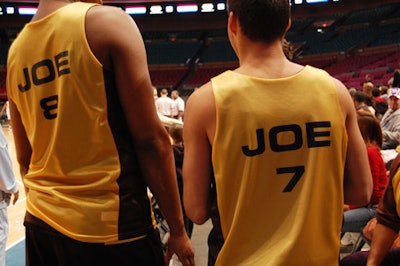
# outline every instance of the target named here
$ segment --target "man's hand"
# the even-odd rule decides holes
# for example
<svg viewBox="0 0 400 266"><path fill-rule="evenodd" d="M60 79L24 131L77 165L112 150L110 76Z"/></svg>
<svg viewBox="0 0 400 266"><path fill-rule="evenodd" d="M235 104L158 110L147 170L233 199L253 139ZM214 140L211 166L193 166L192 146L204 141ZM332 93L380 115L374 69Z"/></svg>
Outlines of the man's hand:
<svg viewBox="0 0 400 266"><path fill-rule="evenodd" d="M18 190L14 193L12 193L13 197L12 203L14 204L12 205L15 205L19 198L19 190Z"/></svg>
<svg viewBox="0 0 400 266"><path fill-rule="evenodd" d="M183 233L179 235L170 234L170 237L169 237L167 250L165 256L165 265L169 265L169 262L174 254L176 254L183 266L191 266L195 265L194 260L194 250L192 246L191 242L187 235L185 231L183 231Z"/></svg>

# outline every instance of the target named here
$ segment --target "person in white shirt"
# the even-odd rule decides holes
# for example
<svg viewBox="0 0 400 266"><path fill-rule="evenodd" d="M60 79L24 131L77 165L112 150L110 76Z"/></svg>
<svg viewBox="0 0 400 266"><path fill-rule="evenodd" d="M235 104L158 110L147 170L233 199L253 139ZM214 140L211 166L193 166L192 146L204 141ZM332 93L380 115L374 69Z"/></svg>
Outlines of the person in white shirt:
<svg viewBox="0 0 400 266"><path fill-rule="evenodd" d="M173 90L171 93L171 98L173 99L174 103L174 110L173 117L181 121L183 120L183 116L185 108L185 103L183 99L179 96L179 92L177 90Z"/></svg>
<svg viewBox="0 0 400 266"><path fill-rule="evenodd" d="M400 100L400 88L392 88L388 90L388 109L381 119L381 123L383 135L383 149L394 149L400 144L399 140L400 140Z"/></svg>
<svg viewBox="0 0 400 266"><path fill-rule="evenodd" d="M11 159L8 152L8 145L6 137L5 137L2 129L0 126L0 192L0 265L5 265L5 253L6 245L8 234L8 220L7 207L9 206L12 194L13 196L13 205L17 202L19 196L19 192L18 185L15 178L13 171Z"/></svg>
<svg viewBox="0 0 400 266"><path fill-rule="evenodd" d="M168 98L168 93L167 89L162 89L160 93L161 97L159 97L156 101L156 105L158 113L159 113L162 115L169 117L173 117L174 108L174 104L173 100L169 97Z"/></svg>
<svg viewBox="0 0 400 266"><path fill-rule="evenodd" d="M0 115L3 115L3 112L6 116L6 119L9 121L11 119L9 106L9 102L7 101L6 101L3 106L0 112Z"/></svg>

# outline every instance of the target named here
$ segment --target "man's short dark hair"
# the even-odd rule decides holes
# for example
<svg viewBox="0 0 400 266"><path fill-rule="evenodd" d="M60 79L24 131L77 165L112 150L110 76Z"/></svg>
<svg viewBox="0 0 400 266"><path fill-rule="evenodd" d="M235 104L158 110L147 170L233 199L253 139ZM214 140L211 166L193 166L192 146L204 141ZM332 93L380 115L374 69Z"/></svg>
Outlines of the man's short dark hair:
<svg viewBox="0 0 400 266"><path fill-rule="evenodd" d="M361 103L365 103L368 97L364 92L360 91L356 91L353 95L353 99L357 102Z"/></svg>
<svg viewBox="0 0 400 266"><path fill-rule="evenodd" d="M253 41L260 41L270 43L279 38L283 37L290 18L290 6L288 0L227 0L229 12L233 12L238 18L244 35Z"/></svg>

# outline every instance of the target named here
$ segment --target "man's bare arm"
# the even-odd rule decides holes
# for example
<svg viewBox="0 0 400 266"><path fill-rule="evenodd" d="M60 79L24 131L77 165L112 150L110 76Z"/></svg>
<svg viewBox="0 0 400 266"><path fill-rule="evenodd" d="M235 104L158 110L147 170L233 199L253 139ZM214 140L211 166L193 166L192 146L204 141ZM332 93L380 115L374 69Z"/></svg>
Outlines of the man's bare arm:
<svg viewBox="0 0 400 266"><path fill-rule="evenodd" d="M184 202L185 210L189 218L194 222L198 224L203 224L210 216L210 195L212 170L211 153L211 147L214 135L215 127L215 107L214 100L210 84L207 84L191 95L187 103L187 107L185 113L185 120L183 133L185 149L185 158L183 168L184 190Z"/></svg>
<svg viewBox="0 0 400 266"><path fill-rule="evenodd" d="M150 189L157 201L170 228L170 239L168 245L168 251L177 254L183 265L194 265L194 252L184 227L171 145L168 135L157 114L155 107L151 82L147 65L147 60L143 41L140 33L134 21L124 12L116 8L100 6L92 8L88 13L87 22L87 32L88 40L92 50L101 63L115 73L118 92L119 96L135 146L142 172ZM98 24L97 16L103 16L102 24Z"/></svg>
<svg viewBox="0 0 400 266"><path fill-rule="evenodd" d="M373 239L372 239L370 252L368 256L367 266L379 266L387 253L392 246L394 241L398 235L398 233L394 231L390 228L378 223L377 224L374 230Z"/></svg>

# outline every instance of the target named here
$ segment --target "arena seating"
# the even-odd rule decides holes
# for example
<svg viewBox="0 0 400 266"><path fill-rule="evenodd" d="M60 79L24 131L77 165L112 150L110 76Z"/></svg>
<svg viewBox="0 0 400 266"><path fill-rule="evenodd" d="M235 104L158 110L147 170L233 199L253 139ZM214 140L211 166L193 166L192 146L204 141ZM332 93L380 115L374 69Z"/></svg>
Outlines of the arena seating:
<svg viewBox="0 0 400 266"><path fill-rule="evenodd" d="M299 56L293 59L303 64L309 64L324 69L339 79L347 86L359 89L366 73L371 75L375 84L386 84L393 74L393 69L400 61L400 44L397 43L400 38L400 4L388 4L372 9L364 9L352 11L346 14L311 17L303 19L294 20L291 28L286 37L294 46L299 48ZM196 72L187 82L186 86L195 87L206 82L216 74L231 68L232 64L227 67L215 67L215 63L237 62L237 58L230 46L225 29L216 30L214 36L210 38L208 48L200 59ZM175 84L166 82L161 71L151 71L154 84L158 86L172 86ZM169 62L179 70L175 74L181 74L188 70L186 64L180 65L176 60ZM189 32L189 37L198 44L201 31ZM177 36L176 42L183 42L185 36L179 32L168 36ZM331 25L318 31L320 24L325 21L332 21ZM180 58L178 55L172 58Z"/></svg>
<svg viewBox="0 0 400 266"><path fill-rule="evenodd" d="M286 38L293 46L295 50L295 56L293 60L299 63L312 65L324 69L340 80L347 86L359 89L365 75L369 72L375 84L386 84L393 74L393 70L400 62L400 2L391 4L384 4L376 8L355 10L347 13L340 13L332 15L301 18L295 18ZM171 31L143 31L142 35L144 39L152 82L155 86L172 88L181 82L183 77L186 77L182 88L194 88L206 82L212 77L228 69L232 69L238 65L237 58L229 42L226 29L221 28L207 30ZM5 66L9 44L0 42L0 65ZM0 89L5 90L5 67L0 72Z"/></svg>

